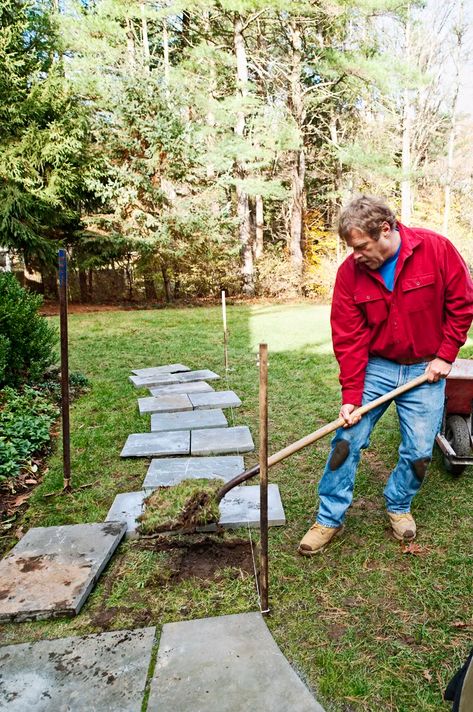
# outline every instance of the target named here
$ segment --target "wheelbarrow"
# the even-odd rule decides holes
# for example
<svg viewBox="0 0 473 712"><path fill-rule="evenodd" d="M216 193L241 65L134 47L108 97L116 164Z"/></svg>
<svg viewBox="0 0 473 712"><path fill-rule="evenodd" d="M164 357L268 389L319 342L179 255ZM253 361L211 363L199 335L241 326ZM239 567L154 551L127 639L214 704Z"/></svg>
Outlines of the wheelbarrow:
<svg viewBox="0 0 473 712"><path fill-rule="evenodd" d="M446 380L445 401L441 429L436 437L436 441L442 453L446 470L456 477L462 474L467 466L473 464L472 437L473 413L473 360L463 359L457 359L454 363L451 371Z"/></svg>

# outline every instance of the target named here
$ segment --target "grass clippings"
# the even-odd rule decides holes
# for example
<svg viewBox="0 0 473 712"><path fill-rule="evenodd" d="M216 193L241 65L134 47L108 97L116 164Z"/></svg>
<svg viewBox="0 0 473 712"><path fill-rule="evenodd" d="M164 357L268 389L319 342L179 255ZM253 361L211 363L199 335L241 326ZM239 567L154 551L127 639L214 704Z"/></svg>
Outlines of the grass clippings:
<svg viewBox="0 0 473 712"><path fill-rule="evenodd" d="M139 524L137 528L139 534L149 536L168 531L193 531L198 527L219 522L219 507L217 499L217 494L222 485L221 481L196 478L184 480L175 486L158 487L153 493L144 500L144 513L138 517Z"/></svg>

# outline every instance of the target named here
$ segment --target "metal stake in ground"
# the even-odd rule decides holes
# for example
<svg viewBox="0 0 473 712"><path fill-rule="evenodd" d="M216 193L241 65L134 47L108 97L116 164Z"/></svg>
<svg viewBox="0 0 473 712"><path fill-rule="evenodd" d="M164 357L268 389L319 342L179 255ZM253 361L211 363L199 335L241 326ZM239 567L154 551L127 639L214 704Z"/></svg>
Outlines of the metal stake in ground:
<svg viewBox="0 0 473 712"><path fill-rule="evenodd" d="M228 371L228 336L226 314L226 299L225 292L223 289L221 293L222 307L223 328L224 344L224 363L225 371Z"/></svg>
<svg viewBox="0 0 473 712"><path fill-rule="evenodd" d="M68 355L68 325L67 302L67 260L66 251L62 249L58 251L59 267L60 320L61 362L61 403L62 425L64 491L71 491L70 453L70 430L69 407L69 378Z"/></svg>
<svg viewBox="0 0 473 712"><path fill-rule="evenodd" d="M260 586L261 609L263 614L269 613L268 600L268 397L267 393L268 353L267 344L259 344L259 351L260 376L259 393L259 456L260 478Z"/></svg>

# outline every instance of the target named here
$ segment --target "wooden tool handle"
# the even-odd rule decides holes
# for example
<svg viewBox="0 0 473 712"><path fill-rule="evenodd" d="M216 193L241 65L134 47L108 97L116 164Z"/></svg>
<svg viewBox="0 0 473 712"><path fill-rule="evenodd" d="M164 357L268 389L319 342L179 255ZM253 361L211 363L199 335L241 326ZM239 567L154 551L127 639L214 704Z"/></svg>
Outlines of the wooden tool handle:
<svg viewBox="0 0 473 712"><path fill-rule="evenodd" d="M343 426L345 422L343 418L339 417L338 419L326 424L317 430L293 443L268 458L268 468L276 464L339 428ZM356 409L352 415L363 415L388 401L392 400L398 396L424 383L428 380L427 374L423 373L422 375L362 406ZM218 500L220 500L225 494L236 486L244 482L259 473L259 465L256 465L237 476L225 484L218 493Z"/></svg>

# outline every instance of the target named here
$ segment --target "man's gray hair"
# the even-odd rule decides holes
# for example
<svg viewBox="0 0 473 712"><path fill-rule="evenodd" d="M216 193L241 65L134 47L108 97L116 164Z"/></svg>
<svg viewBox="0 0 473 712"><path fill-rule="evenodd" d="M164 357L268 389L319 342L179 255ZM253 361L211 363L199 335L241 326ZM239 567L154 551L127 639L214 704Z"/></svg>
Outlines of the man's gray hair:
<svg viewBox="0 0 473 712"><path fill-rule="evenodd" d="M341 238L345 240L349 240L352 229L358 229L367 234L375 240L379 239L381 228L384 222L388 223L392 230L396 225L396 219L394 213L382 199L372 196L368 196L362 195L349 203L342 211L339 220L338 232Z"/></svg>

